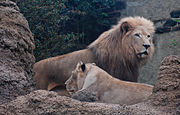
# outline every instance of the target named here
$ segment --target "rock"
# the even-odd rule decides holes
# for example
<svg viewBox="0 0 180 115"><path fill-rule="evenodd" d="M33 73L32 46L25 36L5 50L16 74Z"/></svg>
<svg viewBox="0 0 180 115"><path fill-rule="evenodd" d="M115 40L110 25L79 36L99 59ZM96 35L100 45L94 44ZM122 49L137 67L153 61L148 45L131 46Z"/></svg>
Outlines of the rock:
<svg viewBox="0 0 180 115"><path fill-rule="evenodd" d="M0 104L15 99L17 96L26 94L33 90L32 73L32 66L35 61L35 59L33 55L33 49L35 49L33 36L29 28L27 20L24 17L19 11L19 9L14 2L13 2L6 0L1 0L0 3Z"/></svg>
<svg viewBox="0 0 180 115"><path fill-rule="evenodd" d="M9 103L8 103L1 105L0 106L0 113L15 115L19 114L24 115L28 114L37 115L41 114L42 115L48 115L46 114L52 115L50 114L57 115L79 115L83 114L88 115L111 115L109 114L114 115L120 114L123 115L134 115L148 113L149 115L153 115L156 113L154 112L138 109L137 111L135 107L121 106L116 104L112 104L96 103L82 102L63 96L56 95L58 94L54 92L50 92L43 90L39 90L37 91L31 92L31 93L25 96L21 96L19 97L15 100Z"/></svg>
<svg viewBox="0 0 180 115"><path fill-rule="evenodd" d="M57 92L51 92L43 90L34 91L29 94L24 96L20 96L16 99L8 103L7 103L0 105L0 113L16 115L16 114L20 114L24 115L29 114L45 114L62 115L64 114L69 115L84 114L93 115L97 114L110 115L108 114L115 115L172 115L179 114L180 110L180 57L176 56L170 56L166 58L165 58L161 64L159 75L157 76L158 80L154 88L153 93L149 98L149 99L141 103L140 103L133 105L128 106L124 105L113 104L99 103L81 102L68 97L63 96L59 96Z"/></svg>
<svg viewBox="0 0 180 115"><path fill-rule="evenodd" d="M94 92L90 90L89 91L89 87L88 90L84 89L86 90L76 92L76 93L72 95L72 98L80 101L93 102L97 102L99 100L95 92Z"/></svg>
<svg viewBox="0 0 180 115"><path fill-rule="evenodd" d="M174 21L175 20L169 19L163 24L163 27L171 27L176 25L178 23Z"/></svg>
<svg viewBox="0 0 180 115"><path fill-rule="evenodd" d="M170 13L170 14L172 18L180 18L180 10L175 10Z"/></svg>
<svg viewBox="0 0 180 115"><path fill-rule="evenodd" d="M165 112L177 113L180 112L180 57L176 56L168 56L170 57L166 57L162 62L160 67L160 71L157 77L157 81L153 90L153 94L148 101L152 105L156 107L156 108Z"/></svg>
<svg viewBox="0 0 180 115"><path fill-rule="evenodd" d="M180 30L180 26L177 26L173 27L160 27L156 28L156 33L158 34L162 34L168 32L179 31Z"/></svg>

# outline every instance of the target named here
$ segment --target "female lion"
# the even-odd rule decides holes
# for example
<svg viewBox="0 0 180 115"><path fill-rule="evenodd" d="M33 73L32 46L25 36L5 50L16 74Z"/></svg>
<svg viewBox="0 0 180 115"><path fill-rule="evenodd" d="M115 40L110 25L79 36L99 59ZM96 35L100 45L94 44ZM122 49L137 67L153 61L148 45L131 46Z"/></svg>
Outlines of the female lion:
<svg viewBox="0 0 180 115"><path fill-rule="evenodd" d="M72 95L73 94L77 92L90 89L91 92L95 93L98 98L98 99L100 102L117 104L125 104L130 105L135 104L141 102L153 93L152 92L153 86L145 84L132 82L123 81L113 77L103 70L97 66L93 63L90 63L84 64L81 62L79 62L76 67L74 71L72 71L72 74L69 79L65 82L67 91Z"/></svg>

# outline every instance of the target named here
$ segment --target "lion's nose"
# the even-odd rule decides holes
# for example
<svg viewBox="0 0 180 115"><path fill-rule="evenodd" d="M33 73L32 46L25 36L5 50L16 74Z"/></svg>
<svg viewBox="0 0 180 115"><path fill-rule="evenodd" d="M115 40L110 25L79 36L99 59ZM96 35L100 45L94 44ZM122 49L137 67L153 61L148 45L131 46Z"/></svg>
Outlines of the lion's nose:
<svg viewBox="0 0 180 115"><path fill-rule="evenodd" d="M148 44L143 44L143 46L147 49L151 46Z"/></svg>

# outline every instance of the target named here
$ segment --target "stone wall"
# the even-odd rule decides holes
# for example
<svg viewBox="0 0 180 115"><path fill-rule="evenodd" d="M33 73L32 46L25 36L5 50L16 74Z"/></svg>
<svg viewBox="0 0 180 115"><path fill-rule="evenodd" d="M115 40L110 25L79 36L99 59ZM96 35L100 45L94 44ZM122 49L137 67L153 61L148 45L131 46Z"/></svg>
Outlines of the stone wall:
<svg viewBox="0 0 180 115"><path fill-rule="evenodd" d="M29 28L27 20L24 17L19 11L19 9L14 2L13 2L6 0L1 0L0 3L0 104L15 99L17 96L26 94L33 90L32 73L32 66L35 61L35 60L33 53L34 47L35 49L33 36Z"/></svg>

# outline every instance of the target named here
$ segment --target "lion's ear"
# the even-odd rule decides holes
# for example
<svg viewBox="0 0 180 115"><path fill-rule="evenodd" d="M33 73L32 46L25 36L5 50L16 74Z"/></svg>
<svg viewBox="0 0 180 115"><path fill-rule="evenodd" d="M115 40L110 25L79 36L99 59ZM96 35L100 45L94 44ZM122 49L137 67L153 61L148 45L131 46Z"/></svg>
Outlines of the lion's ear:
<svg viewBox="0 0 180 115"><path fill-rule="evenodd" d="M131 25L127 22L123 22L121 25L120 30L124 36L131 28Z"/></svg>
<svg viewBox="0 0 180 115"><path fill-rule="evenodd" d="M83 63L81 66L82 71L84 72L86 68L85 64Z"/></svg>
<svg viewBox="0 0 180 115"><path fill-rule="evenodd" d="M76 66L76 70L78 70L79 71L81 66L81 62L78 62Z"/></svg>
<svg viewBox="0 0 180 115"><path fill-rule="evenodd" d="M85 64L81 61L79 62L78 63L76 67L77 70L80 71L82 70L84 73L85 69Z"/></svg>
<svg viewBox="0 0 180 115"><path fill-rule="evenodd" d="M80 66L84 63L81 61L79 61L76 66L77 69L80 69Z"/></svg>

